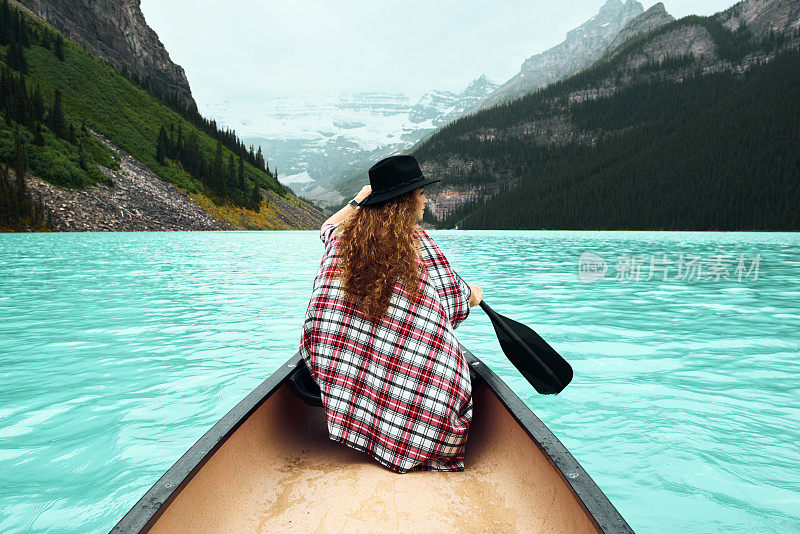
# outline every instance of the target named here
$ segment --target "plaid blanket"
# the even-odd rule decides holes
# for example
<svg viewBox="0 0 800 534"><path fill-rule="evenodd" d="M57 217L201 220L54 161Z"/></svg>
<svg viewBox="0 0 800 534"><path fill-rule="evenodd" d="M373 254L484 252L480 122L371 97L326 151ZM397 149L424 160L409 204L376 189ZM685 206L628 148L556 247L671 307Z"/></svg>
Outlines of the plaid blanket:
<svg viewBox="0 0 800 534"><path fill-rule="evenodd" d="M394 472L427 471L462 471L465 444L472 416L472 394L469 368L454 335L454 330L469 314L470 288L452 269L437 245L419 225L416 230L420 245L422 287L419 299L412 303L407 292L400 282L396 282L387 314L378 322L370 321L355 305L344 300L341 286L336 274L338 225L324 225L320 234L325 250L313 288L304 323L300 351L312 375L320 387L322 400L331 439L367 453Z"/></svg>

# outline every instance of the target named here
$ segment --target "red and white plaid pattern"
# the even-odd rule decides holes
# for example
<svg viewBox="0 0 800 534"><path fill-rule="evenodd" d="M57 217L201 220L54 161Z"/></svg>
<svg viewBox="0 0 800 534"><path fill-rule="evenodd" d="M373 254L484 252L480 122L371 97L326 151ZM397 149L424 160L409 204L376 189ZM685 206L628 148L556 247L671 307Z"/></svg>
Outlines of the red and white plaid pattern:
<svg viewBox="0 0 800 534"><path fill-rule="evenodd" d="M394 472L425 471L462 471L465 444L472 416L472 393L469 368L452 331L469 315L470 288L453 270L436 244L421 227L417 226L422 264L420 297L413 303L401 282L396 282L387 314L378 322L371 321L353 304L345 301L339 280L335 275L337 232L338 225L325 225L320 233L325 249L305 319L300 352L319 386L331 439L372 455L376 460Z"/></svg>

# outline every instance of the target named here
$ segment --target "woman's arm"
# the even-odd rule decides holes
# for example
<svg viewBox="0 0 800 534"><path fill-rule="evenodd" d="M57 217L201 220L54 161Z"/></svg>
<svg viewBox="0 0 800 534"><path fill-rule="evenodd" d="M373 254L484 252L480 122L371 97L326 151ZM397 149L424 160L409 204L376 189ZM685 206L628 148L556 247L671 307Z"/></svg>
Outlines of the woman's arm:
<svg viewBox="0 0 800 534"><path fill-rule="evenodd" d="M357 209L348 204L330 217L323 223L322 227L329 224L334 225L344 220L354 213ZM371 193L371 186L366 184L356 196L355 199L358 203L362 201Z"/></svg>

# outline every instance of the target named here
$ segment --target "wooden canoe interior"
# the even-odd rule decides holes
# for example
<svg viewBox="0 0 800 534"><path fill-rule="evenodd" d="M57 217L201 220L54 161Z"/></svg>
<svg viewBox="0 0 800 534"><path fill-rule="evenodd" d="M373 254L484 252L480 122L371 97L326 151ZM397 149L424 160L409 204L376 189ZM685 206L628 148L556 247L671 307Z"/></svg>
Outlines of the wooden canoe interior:
<svg viewBox="0 0 800 534"><path fill-rule="evenodd" d="M536 445L483 381L474 383L474 409L463 472L415 472L396 475L365 454L329 439L323 409L304 404L283 385L263 403L201 468L152 526L153 533L329 532L478 532L495 531L583 533L601 531L552 462Z"/></svg>

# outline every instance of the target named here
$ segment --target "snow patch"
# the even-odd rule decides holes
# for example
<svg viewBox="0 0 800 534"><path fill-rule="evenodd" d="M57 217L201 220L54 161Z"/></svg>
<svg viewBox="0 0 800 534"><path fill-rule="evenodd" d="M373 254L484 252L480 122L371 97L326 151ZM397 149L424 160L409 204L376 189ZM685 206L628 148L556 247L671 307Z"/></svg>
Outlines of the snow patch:
<svg viewBox="0 0 800 534"><path fill-rule="evenodd" d="M279 181L284 184L288 184L307 183L314 181L307 171L303 171L303 172L291 175L285 176L279 176Z"/></svg>

